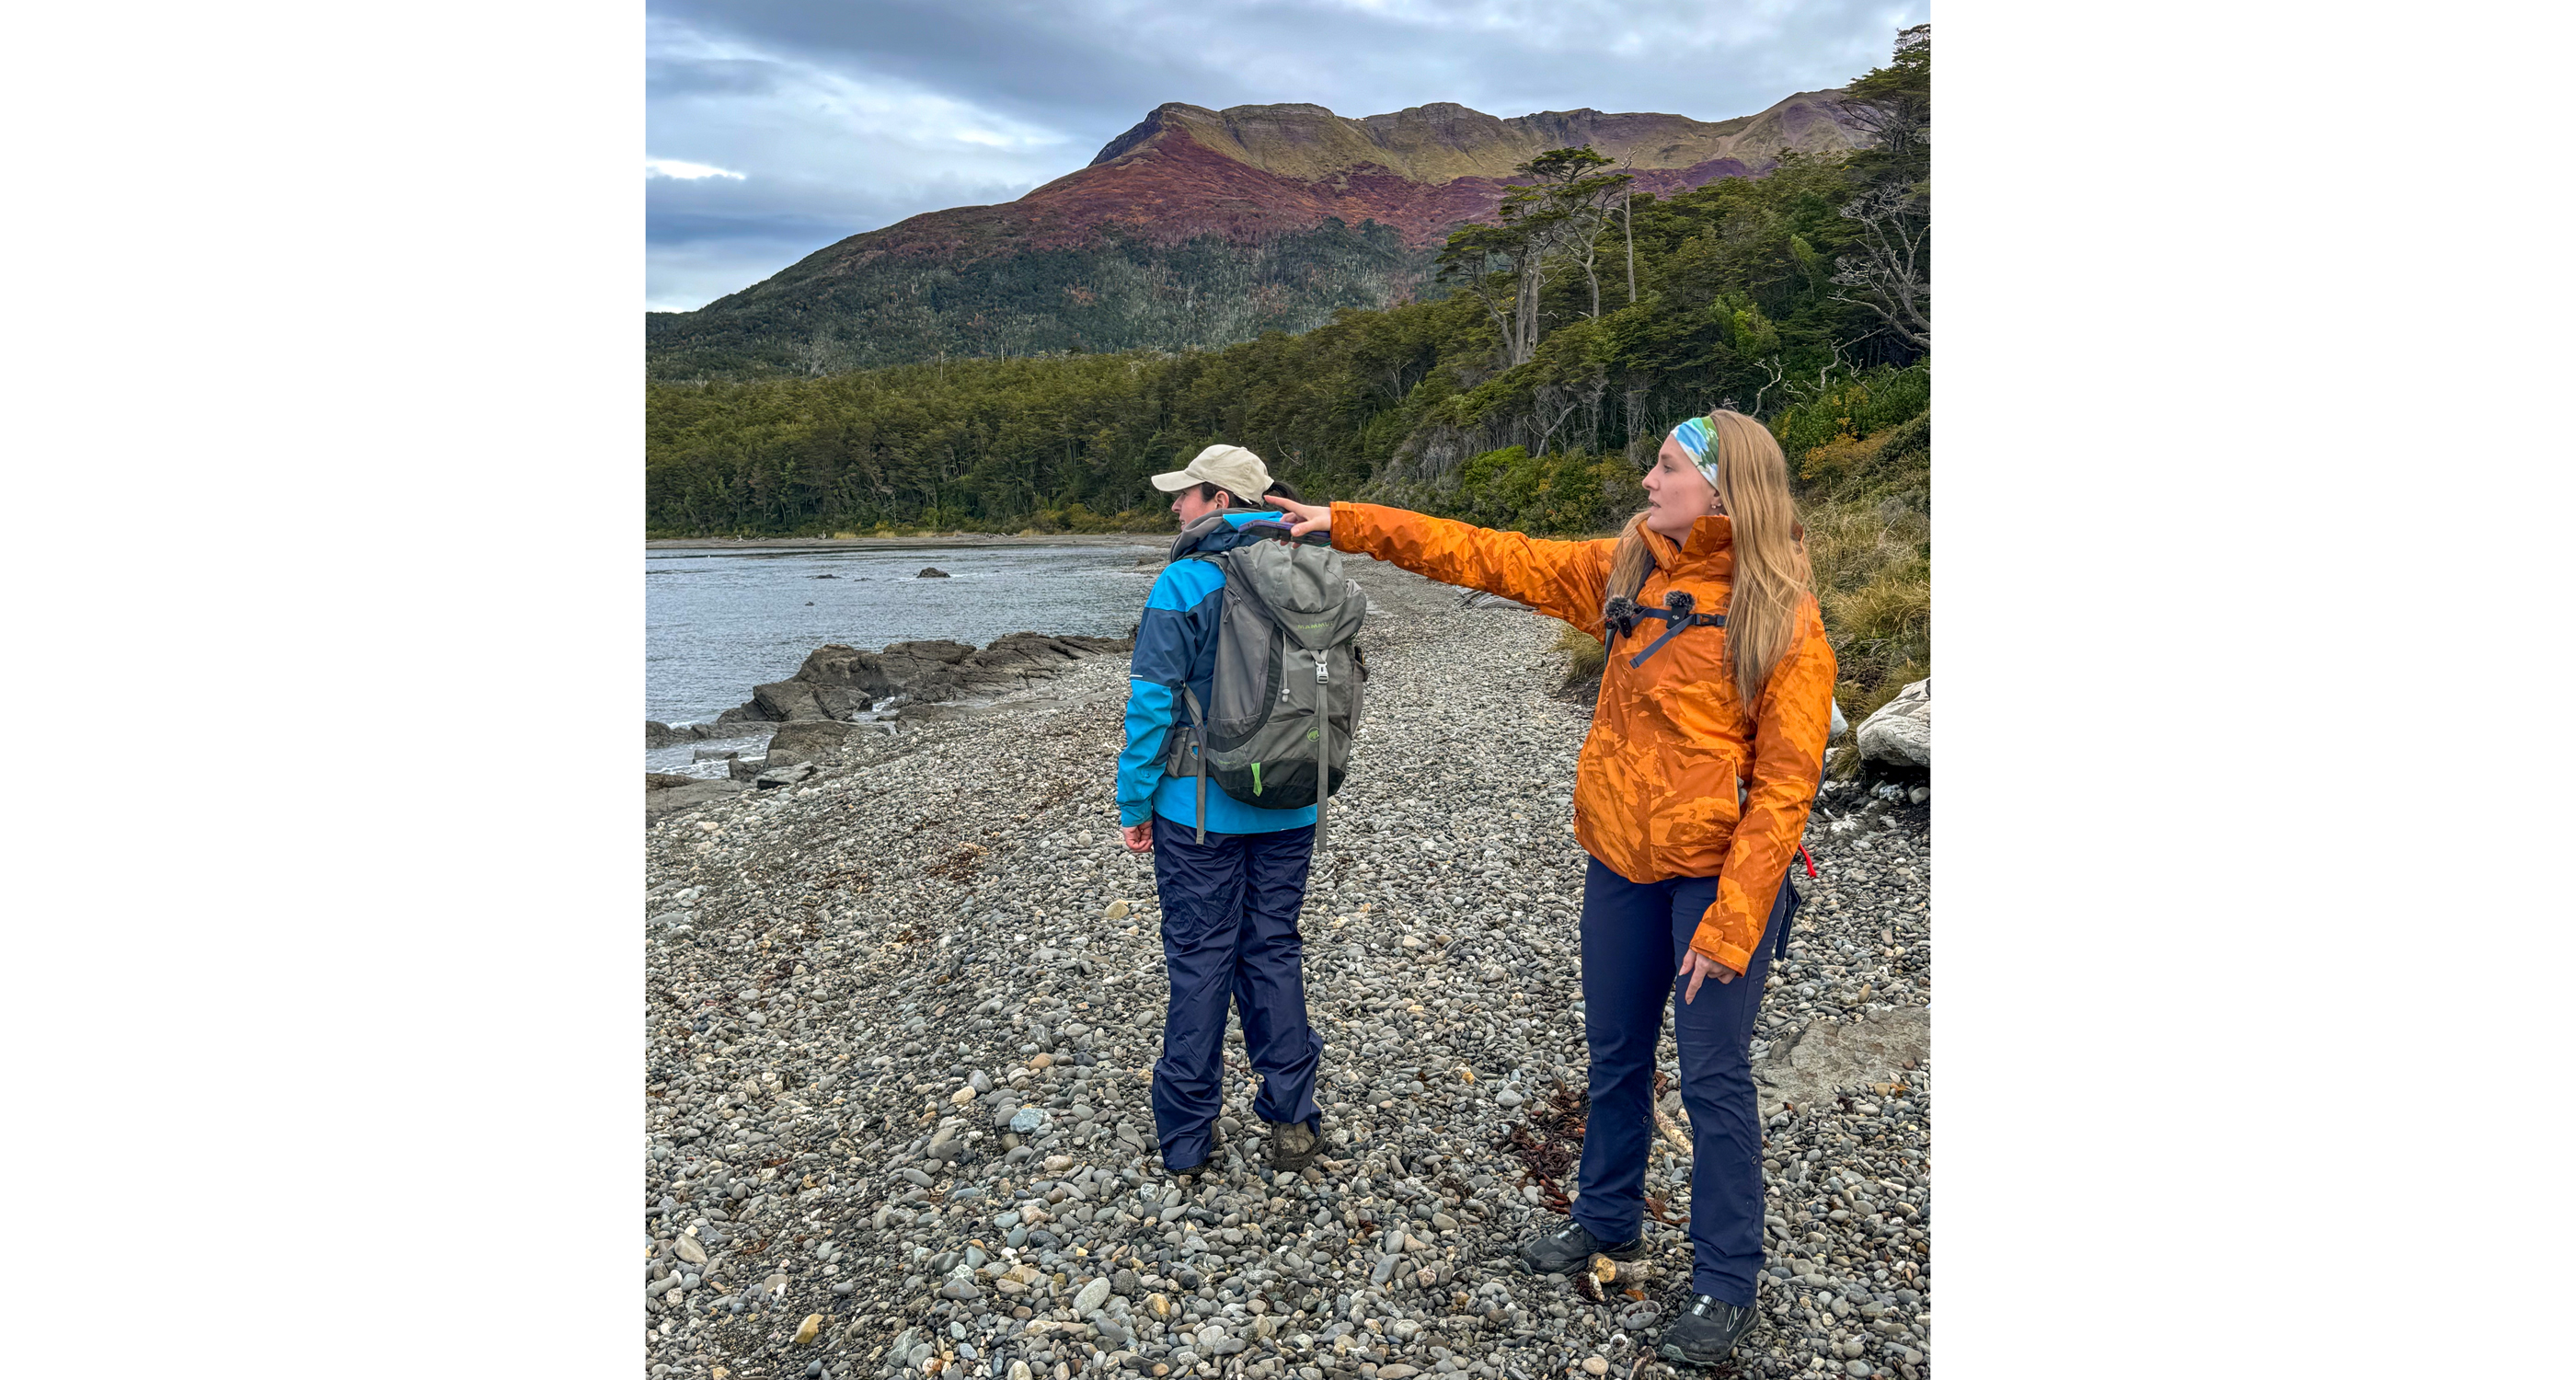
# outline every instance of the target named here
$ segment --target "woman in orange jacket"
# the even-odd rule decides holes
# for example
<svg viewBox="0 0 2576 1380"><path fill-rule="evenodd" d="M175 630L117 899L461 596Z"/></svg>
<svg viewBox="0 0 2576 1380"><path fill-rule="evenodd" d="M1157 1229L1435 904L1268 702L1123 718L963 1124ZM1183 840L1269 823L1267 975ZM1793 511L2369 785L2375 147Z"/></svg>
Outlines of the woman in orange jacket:
<svg viewBox="0 0 2576 1380"><path fill-rule="evenodd" d="M1438 580L1514 599L1602 638L1609 654L1593 725L1579 759L1574 799L1576 836L1589 854L1581 932L1591 1107L1571 1225L1522 1246L1523 1261L1537 1273L1572 1272L1597 1253L1630 1260L1642 1253L1643 1178L1652 1129L1654 1055L1667 1003L1672 1009L1693 1147L1691 1228L1696 1303L1665 1329L1660 1349L1669 1358L1708 1365L1724 1358L1752 1323L1762 1251L1761 1137L1748 1048L1775 935L1785 929L1795 897L1785 879L1818 785L1830 727L1836 663L1821 625L1780 448L1764 426L1723 409L1675 427L1643 481L1648 503L1613 540L1547 541L1375 505L1279 503L1297 518L1296 532L1329 530L1335 548L1371 555Z"/></svg>

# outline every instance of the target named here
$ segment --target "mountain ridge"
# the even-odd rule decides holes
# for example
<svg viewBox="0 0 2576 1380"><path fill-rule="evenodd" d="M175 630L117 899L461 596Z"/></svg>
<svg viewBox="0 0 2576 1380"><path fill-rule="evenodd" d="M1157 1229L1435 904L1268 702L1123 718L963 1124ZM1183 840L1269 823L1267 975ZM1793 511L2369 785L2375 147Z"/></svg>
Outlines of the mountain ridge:
<svg viewBox="0 0 2576 1380"><path fill-rule="evenodd" d="M1665 196L1727 177L1762 176L1786 150L1829 155L1859 146L1863 135L1837 108L1838 89L1794 94L1755 114L1711 122L1655 112L1554 111L1504 118L1445 101L1355 119L1304 103L1209 108L1169 101L1102 147L1090 162L1009 202L935 210L835 242L765 280L686 313L647 313L648 370L660 377L810 373L958 354L1220 346L1272 329L1308 330L1344 307L1382 307L1423 287L1436 249L1455 226L1492 215L1519 164L1550 149L1586 144L1630 168L1638 191Z"/></svg>

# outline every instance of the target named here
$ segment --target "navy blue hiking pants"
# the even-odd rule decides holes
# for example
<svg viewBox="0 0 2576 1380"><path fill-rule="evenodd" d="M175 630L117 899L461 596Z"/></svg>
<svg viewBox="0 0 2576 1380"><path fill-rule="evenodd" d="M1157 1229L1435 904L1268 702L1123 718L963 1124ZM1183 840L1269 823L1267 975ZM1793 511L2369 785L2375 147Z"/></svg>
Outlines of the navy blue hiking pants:
<svg viewBox="0 0 2576 1380"><path fill-rule="evenodd" d="M1785 878L1748 972L1723 985L1705 976L1695 999L1685 1005L1678 970L1715 891L1715 878L1678 878L1647 884L1632 883L1593 858L1588 866L1580 931L1591 1100L1572 1217L1605 1242L1627 1242L1641 1236L1648 1146L1656 1134L1651 1112L1657 1048L1667 1007L1672 1011L1681 1074L1680 1089L1693 1141L1690 1232L1694 1253L1693 1290L1742 1307L1755 1304L1755 1278L1763 1265L1762 1139L1748 1049L1778 928L1789 923L1794 894Z"/></svg>
<svg viewBox="0 0 2576 1380"><path fill-rule="evenodd" d="M1308 1022L1302 972L1302 939L1298 927L1309 868L1313 826L1251 834L1208 833L1202 844L1185 825L1157 818L1153 846L1169 992L1162 1054L1155 1065L1152 1100L1162 1155L1167 1165L1191 1166L1209 1157L1222 1099L1223 1053L1229 1002L1239 1015L1251 1067L1262 1079L1254 1110L1264 1121L1321 1126L1313 1088L1323 1044Z"/></svg>

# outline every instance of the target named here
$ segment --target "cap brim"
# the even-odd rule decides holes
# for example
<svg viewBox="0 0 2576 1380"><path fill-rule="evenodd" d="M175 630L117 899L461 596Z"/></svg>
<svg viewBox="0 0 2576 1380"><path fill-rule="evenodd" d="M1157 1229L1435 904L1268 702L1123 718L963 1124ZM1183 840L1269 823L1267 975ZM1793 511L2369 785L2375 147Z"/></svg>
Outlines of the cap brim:
<svg viewBox="0 0 2576 1380"><path fill-rule="evenodd" d="M1176 492L1193 486L1202 481L1192 475L1186 470L1153 475L1150 482L1158 489L1168 492Z"/></svg>

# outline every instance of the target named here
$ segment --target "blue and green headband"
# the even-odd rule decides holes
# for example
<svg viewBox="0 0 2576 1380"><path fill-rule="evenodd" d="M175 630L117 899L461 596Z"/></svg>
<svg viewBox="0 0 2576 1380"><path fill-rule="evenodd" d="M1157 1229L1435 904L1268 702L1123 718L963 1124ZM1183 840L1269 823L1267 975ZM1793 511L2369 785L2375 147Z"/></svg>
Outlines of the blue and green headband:
<svg viewBox="0 0 2576 1380"><path fill-rule="evenodd" d="M1712 487L1717 485L1717 465L1713 450L1713 437L1705 417L1695 416L1679 424L1670 435L1677 440Z"/></svg>

